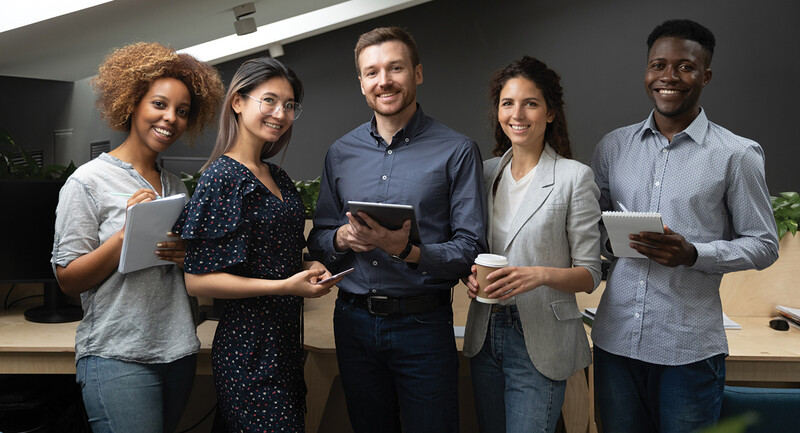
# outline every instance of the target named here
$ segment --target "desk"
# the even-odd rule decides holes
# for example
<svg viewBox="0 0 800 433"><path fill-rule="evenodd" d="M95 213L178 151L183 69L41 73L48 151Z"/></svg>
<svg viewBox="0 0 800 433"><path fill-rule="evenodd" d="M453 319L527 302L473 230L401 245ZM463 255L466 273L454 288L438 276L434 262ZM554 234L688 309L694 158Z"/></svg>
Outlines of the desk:
<svg viewBox="0 0 800 433"><path fill-rule="evenodd" d="M743 329L727 331L731 355L726 360L728 382L752 382L784 384L800 388L800 330L793 328L786 332L775 331L768 327L768 317L743 317L733 316L733 320L741 324ZM0 374L74 374L74 338L77 322L62 324L41 324L24 320L23 307L0 313ZM309 390L308 397L307 431L317 433L332 384L338 373L333 340L332 319L335 293L325 297L307 300L305 311L305 348L309 351L305 367L305 375ZM591 368L588 381L584 372L579 372L568 380L566 401L562 410L568 432L595 432L591 394ZM198 375L211 375L210 352L216 321L206 321L197 328L202 347L198 357ZM457 286L454 303L454 320L456 325L463 325L466 320L467 306L465 291ZM468 363L462 357L460 376L469 376ZM463 340L457 339L458 349L462 348Z"/></svg>

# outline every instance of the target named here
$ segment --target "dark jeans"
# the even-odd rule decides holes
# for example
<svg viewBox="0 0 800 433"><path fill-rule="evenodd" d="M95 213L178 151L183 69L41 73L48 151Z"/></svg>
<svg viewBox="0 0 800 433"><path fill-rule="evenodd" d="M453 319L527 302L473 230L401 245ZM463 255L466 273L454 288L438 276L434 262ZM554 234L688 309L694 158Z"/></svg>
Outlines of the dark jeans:
<svg viewBox="0 0 800 433"><path fill-rule="evenodd" d="M373 316L367 311L337 298L334 317L334 330L338 364L351 422L355 433L393 433L403 431L407 433L446 433L458 431L458 411L457 379L458 361L452 322L452 307L447 305L424 313L386 316Z"/></svg>
<svg viewBox="0 0 800 433"><path fill-rule="evenodd" d="M670 366L652 364L612 354L595 346L593 350L597 409L604 433L632 433L636 432L689 433L714 423L719 419L725 380L725 354L719 354L688 365Z"/></svg>

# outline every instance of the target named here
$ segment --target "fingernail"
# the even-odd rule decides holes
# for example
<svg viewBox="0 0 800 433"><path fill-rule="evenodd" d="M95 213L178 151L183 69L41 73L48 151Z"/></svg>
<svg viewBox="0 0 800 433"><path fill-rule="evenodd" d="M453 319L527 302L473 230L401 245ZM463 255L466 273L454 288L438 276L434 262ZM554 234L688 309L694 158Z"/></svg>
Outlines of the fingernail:
<svg viewBox="0 0 800 433"><path fill-rule="evenodd" d="M161 248L164 247L164 243L157 243L157 247Z"/></svg>

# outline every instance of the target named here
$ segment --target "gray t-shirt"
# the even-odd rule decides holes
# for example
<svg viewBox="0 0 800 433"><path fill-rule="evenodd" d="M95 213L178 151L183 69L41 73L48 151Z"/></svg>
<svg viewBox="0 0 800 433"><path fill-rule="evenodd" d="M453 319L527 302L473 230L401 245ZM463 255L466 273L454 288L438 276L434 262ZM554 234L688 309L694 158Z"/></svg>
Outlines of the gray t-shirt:
<svg viewBox="0 0 800 433"><path fill-rule="evenodd" d="M197 352L200 346L193 317L197 301L186 293L182 271L174 265L152 267L126 274L115 271L97 286L81 294L84 317L76 331L76 360L89 355L139 363L162 363L171 362ZM154 189L131 165L104 153L95 159L79 167L61 189L56 214L55 236L51 264L64 267L77 258L94 250L124 226L127 198L112 195L113 192L132 193L141 188ZM179 177L162 170L161 179L164 196L188 192Z"/></svg>

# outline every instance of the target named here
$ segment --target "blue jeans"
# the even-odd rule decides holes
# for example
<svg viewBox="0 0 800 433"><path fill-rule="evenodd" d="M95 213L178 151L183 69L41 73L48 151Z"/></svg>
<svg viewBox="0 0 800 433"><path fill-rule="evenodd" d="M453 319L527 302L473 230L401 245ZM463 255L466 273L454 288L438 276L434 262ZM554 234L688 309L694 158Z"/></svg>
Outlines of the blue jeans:
<svg viewBox="0 0 800 433"><path fill-rule="evenodd" d="M609 353L595 346L593 350L597 409L604 433L658 432L663 433L688 433L716 423L720 413L725 380L725 354L719 354L691 364L676 366L657 365Z"/></svg>
<svg viewBox="0 0 800 433"><path fill-rule="evenodd" d="M397 433L401 431L408 433L449 433L458 431L458 406L457 383L458 361L452 322L452 308L449 304L424 313L406 315L376 316L341 299L337 299L334 316L334 331L338 364L352 427L356 433Z"/></svg>
<svg viewBox="0 0 800 433"><path fill-rule="evenodd" d="M94 356L84 357L78 360L76 368L76 380L81 387L84 402L93 433L173 433L177 427L191 392L196 369L196 355L191 355L170 363L146 364L127 362Z"/></svg>
<svg viewBox="0 0 800 433"><path fill-rule="evenodd" d="M475 399L479 432L484 433L553 433L559 418L565 395L566 381L554 381L542 375L534 366L527 351L523 331L516 306L496 306L491 315L484 344L480 352L469 361Z"/></svg>

